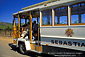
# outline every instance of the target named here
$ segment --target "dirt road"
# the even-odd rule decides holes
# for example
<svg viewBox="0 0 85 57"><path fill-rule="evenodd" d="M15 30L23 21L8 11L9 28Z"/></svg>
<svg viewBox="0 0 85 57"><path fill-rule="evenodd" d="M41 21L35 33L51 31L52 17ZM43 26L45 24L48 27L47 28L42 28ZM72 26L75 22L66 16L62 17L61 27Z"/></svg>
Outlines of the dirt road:
<svg viewBox="0 0 85 57"><path fill-rule="evenodd" d="M35 56L23 55L18 52L14 50L12 50L12 49L9 45L11 42L12 44L12 37L0 37L0 57L35 57ZM36 56L38 57L44 57L42 56Z"/></svg>
<svg viewBox="0 0 85 57"><path fill-rule="evenodd" d="M12 43L12 38L8 37L9 38L5 37L0 37L0 57L30 57L32 56L23 55L19 53L16 51L12 50L10 46L9 47L9 43Z"/></svg>

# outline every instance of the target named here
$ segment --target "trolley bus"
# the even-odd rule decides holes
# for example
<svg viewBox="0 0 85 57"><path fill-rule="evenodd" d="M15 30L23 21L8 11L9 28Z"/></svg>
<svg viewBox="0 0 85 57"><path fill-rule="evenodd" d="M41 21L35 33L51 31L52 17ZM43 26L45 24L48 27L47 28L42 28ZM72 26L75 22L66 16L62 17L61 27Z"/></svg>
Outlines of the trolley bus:
<svg viewBox="0 0 85 57"><path fill-rule="evenodd" d="M15 47L19 47L20 52L25 55L26 51L30 51L38 53L42 53L55 55L56 54L60 52L79 52L83 53L79 55L85 54L85 0L47 0L49 1L45 1L34 5L32 5L21 9L23 10L16 13L13 13L13 31L14 29L13 36L13 44L17 46ZM26 36L22 38L21 36L23 33L24 27L21 26L21 19L24 19L25 20L25 24L27 24L27 19L30 23L29 35L26 35ZM37 21L38 25L38 29L37 29L38 31L36 37L37 35L37 40L33 40L33 27L32 29L33 23L32 24L33 19L34 17ZM16 26L15 21L17 17L19 21L18 29ZM29 40L28 38L27 36L29 36Z"/></svg>

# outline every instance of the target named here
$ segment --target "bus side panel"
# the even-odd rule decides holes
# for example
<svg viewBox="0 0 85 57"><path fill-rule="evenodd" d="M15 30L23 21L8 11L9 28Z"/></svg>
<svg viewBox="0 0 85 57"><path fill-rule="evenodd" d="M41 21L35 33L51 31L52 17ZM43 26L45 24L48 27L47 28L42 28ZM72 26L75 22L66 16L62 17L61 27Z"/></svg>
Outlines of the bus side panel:
<svg viewBox="0 0 85 57"><path fill-rule="evenodd" d="M63 48L71 49L76 50L85 51L85 40L72 39L67 39L63 38L65 39L60 38L62 39L56 38L52 38L46 37L42 37L41 40L41 44L43 45L47 45L48 43L48 46L58 47Z"/></svg>
<svg viewBox="0 0 85 57"><path fill-rule="evenodd" d="M65 27L65 28L60 27L62 28L50 27L44 27L42 28L41 26L40 30L40 34L43 35L50 36L48 35L53 36L66 37L68 36L65 34L67 29L69 28ZM71 30L73 30L73 34L72 37L85 38L85 27L70 27Z"/></svg>
<svg viewBox="0 0 85 57"><path fill-rule="evenodd" d="M69 49L70 51L70 49L73 50L81 51L85 51L85 27L70 27L70 30L71 28L74 34L73 33L72 37L67 37L66 33L65 35L67 29L69 28L66 27L62 28L50 27L41 27L40 29L41 39L41 43L45 49L44 45L45 46L48 46L46 45L50 46L58 48L56 47L61 48ZM49 48L48 47L48 49L49 49ZM43 50L43 52L44 52L44 51Z"/></svg>

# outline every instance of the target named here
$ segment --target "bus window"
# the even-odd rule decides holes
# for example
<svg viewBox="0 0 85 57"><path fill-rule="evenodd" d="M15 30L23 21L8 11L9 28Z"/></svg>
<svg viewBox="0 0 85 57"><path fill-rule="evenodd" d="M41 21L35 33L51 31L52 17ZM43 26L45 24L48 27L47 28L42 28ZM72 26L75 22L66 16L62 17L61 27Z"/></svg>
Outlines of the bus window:
<svg viewBox="0 0 85 57"><path fill-rule="evenodd" d="M85 25L84 22L85 24L85 19L84 21L85 15L85 2L83 3L81 3L77 4L71 6L71 25L77 25L75 24L83 25L81 24ZM76 8L75 6L76 5Z"/></svg>
<svg viewBox="0 0 85 57"><path fill-rule="evenodd" d="M42 11L42 25L51 25L52 12L52 10L46 10Z"/></svg>
<svg viewBox="0 0 85 57"><path fill-rule="evenodd" d="M40 24L40 17L35 17L37 18L32 18L32 22L35 21L36 21L37 24Z"/></svg>
<svg viewBox="0 0 85 57"><path fill-rule="evenodd" d="M71 24L79 23L78 20L78 15L71 15Z"/></svg>
<svg viewBox="0 0 85 57"><path fill-rule="evenodd" d="M85 14L82 14L81 17L81 18L82 21L80 22L85 23Z"/></svg>
<svg viewBox="0 0 85 57"><path fill-rule="evenodd" d="M15 21L15 26L18 26L19 25L18 21L19 22L18 18L16 18Z"/></svg>
<svg viewBox="0 0 85 57"><path fill-rule="evenodd" d="M37 23L37 18L32 18L32 24L35 20Z"/></svg>
<svg viewBox="0 0 85 57"><path fill-rule="evenodd" d="M61 16L60 19L60 24L67 24L67 16Z"/></svg>
<svg viewBox="0 0 85 57"><path fill-rule="evenodd" d="M22 27L25 23L25 19L21 19L21 25Z"/></svg>
<svg viewBox="0 0 85 57"><path fill-rule="evenodd" d="M57 7L59 8L55 8L55 25L57 25L61 24L62 26L62 24L65 25L63 24L67 25L67 7Z"/></svg>

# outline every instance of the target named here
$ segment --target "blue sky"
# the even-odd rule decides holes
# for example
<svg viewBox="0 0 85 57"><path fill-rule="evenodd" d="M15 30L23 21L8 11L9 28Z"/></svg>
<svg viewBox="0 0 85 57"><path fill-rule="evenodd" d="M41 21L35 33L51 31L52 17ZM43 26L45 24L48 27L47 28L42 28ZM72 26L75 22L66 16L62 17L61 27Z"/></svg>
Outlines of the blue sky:
<svg viewBox="0 0 85 57"><path fill-rule="evenodd" d="M31 5L45 1L47 0L0 0L0 22L5 22L12 23L13 18L12 14L15 13L22 10L20 9Z"/></svg>
<svg viewBox="0 0 85 57"><path fill-rule="evenodd" d="M36 4L47 0L0 0L0 22L5 22L12 23L13 18L12 14L15 13L22 10L20 9L34 4ZM71 20L73 24L75 18L75 20L78 20L78 16L74 15L76 16L71 16L73 20ZM85 23L85 15L84 13L81 17L83 22ZM18 21L18 20L19 19L15 20Z"/></svg>

